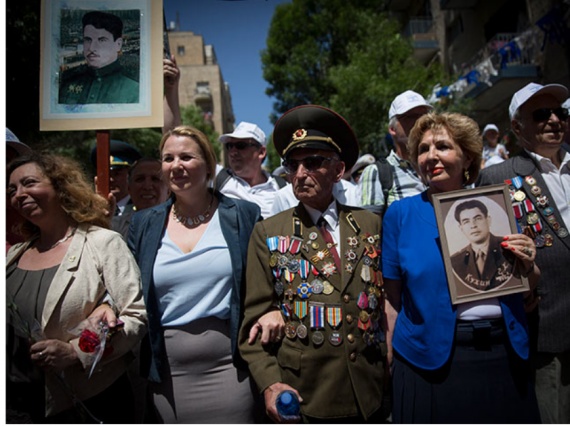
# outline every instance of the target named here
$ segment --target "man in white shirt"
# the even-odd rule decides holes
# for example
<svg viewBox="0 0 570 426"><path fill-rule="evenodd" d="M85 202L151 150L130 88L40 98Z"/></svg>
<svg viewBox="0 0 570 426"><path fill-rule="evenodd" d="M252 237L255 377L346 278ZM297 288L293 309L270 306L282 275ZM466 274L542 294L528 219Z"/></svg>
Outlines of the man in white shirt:
<svg viewBox="0 0 570 426"><path fill-rule="evenodd" d="M214 187L228 197L243 199L258 204L261 210L261 215L265 218L269 216L276 192L288 183L281 178L272 176L262 169L262 164L267 154L265 133L255 124L241 121L232 133L222 135L219 139L226 151L229 164L227 168L221 170L216 177Z"/></svg>
<svg viewBox="0 0 570 426"><path fill-rule="evenodd" d="M419 177L412 165L408 160L407 143L409 133L417 120L423 115L431 111L432 106L428 104L424 97L414 91L408 90L397 96L393 101L389 110L389 132L393 141L393 149L386 159L387 167L381 171L376 164L368 165L362 173L359 183L361 195L361 205L378 214L383 214L388 206L394 201L409 196L415 195L425 190L425 186ZM391 188L383 188L381 173L391 172Z"/></svg>
<svg viewBox="0 0 570 426"><path fill-rule="evenodd" d="M568 125L568 109L561 107L568 97L568 90L564 85L529 83L513 95L509 108L512 130L523 150L520 154L501 163L482 170L477 185L507 184L510 188L515 216L523 232L532 237L537 247L536 262L541 274L537 289L539 298L538 309L529 314L529 326L531 333L531 351L535 372L535 388L543 423L570 423L570 384L566 376L570 368L570 292L570 237L568 229L570 225L570 149L563 141Z"/></svg>

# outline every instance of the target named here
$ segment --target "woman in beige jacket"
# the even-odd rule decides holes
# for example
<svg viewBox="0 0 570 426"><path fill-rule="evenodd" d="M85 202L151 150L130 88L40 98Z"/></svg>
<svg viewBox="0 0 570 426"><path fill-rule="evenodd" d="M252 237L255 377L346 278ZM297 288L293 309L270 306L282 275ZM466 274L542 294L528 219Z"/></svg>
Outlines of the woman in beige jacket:
<svg viewBox="0 0 570 426"><path fill-rule="evenodd" d="M83 422L126 423L131 422L133 410L131 387L126 375L127 367L133 356L131 351L146 331L146 313L140 287L140 274L136 263L120 235L107 229L109 220L105 215L106 201L94 193L78 165L68 158L51 155L32 155L15 159L8 167L8 201L25 220L20 232L26 237L26 242L15 245L8 251L6 289L8 309L7 374L7 415L22 416L35 422L46 421L53 423ZM120 325L111 329L111 338L102 333L107 328L97 320L85 322L104 300L112 300ZM99 339L90 346L78 337L84 328L94 331Z"/></svg>

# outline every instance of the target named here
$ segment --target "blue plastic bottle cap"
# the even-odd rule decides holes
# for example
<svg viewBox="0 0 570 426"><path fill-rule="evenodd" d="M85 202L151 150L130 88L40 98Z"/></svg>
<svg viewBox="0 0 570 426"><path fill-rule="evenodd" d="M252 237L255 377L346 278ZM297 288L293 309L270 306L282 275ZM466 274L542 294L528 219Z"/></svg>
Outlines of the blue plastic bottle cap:
<svg viewBox="0 0 570 426"><path fill-rule="evenodd" d="M280 399L282 403L287 405L291 403L293 400L291 393L287 392L285 392L281 394Z"/></svg>

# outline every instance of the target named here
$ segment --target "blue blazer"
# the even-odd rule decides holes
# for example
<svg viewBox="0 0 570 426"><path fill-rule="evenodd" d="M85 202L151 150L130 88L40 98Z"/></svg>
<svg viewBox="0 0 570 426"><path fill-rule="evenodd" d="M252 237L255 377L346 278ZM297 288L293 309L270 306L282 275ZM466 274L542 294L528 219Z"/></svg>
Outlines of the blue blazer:
<svg viewBox="0 0 570 426"><path fill-rule="evenodd" d="M167 216L174 200L170 199L163 204L135 213L132 217L128 235L128 245L138 263L141 273L142 288L148 316L148 333L141 345L140 361L141 365L141 374L154 382L161 382L167 373L167 358L163 332L153 279L153 270L157 252L164 233ZM259 207L255 204L245 201L227 197L216 191L215 195L219 201L218 210L223 235L229 248L232 265L234 286L230 303L230 333L234 363L239 366L246 366L237 351L238 332L243 316L243 297L248 244L254 225L261 219Z"/></svg>

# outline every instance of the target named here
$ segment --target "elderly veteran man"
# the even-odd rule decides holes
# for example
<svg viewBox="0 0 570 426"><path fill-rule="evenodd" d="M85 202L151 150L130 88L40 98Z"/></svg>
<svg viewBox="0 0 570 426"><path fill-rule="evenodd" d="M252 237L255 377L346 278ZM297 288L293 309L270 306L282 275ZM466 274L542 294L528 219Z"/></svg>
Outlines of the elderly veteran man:
<svg viewBox="0 0 570 426"><path fill-rule="evenodd" d="M254 229L248 250L245 316L240 337L240 351L265 399L267 413L273 421L282 421L276 410L276 398L283 390L291 390L300 396L302 421L335 423L381 422L380 409L383 395L385 347L383 330L381 326L382 280L378 267L381 218L369 211L340 204L333 196L333 186L358 159L358 142L349 124L335 112L320 106L304 105L289 110L276 123L273 136L275 146L291 179L298 205L258 223ZM263 314L281 310L285 321L285 337L270 350L264 349L260 341L248 343L249 332Z"/></svg>
<svg viewBox="0 0 570 426"><path fill-rule="evenodd" d="M570 224L570 154L563 140L567 127L568 110L560 106L568 97L568 89L562 85L529 83L513 95L509 110L512 128L523 150L521 154L494 166L482 170L477 185L507 183L511 189L515 216L524 232L533 238L537 247L536 262L542 272L538 287L538 312L534 311L530 318L531 333L534 337L534 363L536 370L536 391L543 423L570 423L570 384L568 372L570 368L570 267L570 237L568 231Z"/></svg>

